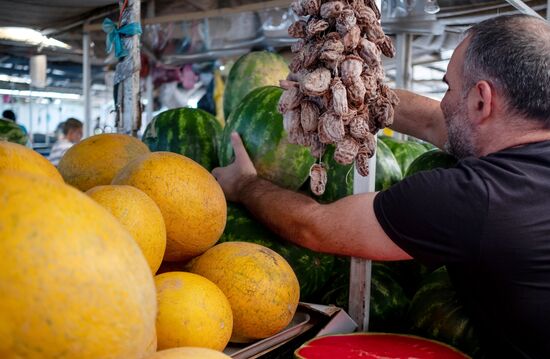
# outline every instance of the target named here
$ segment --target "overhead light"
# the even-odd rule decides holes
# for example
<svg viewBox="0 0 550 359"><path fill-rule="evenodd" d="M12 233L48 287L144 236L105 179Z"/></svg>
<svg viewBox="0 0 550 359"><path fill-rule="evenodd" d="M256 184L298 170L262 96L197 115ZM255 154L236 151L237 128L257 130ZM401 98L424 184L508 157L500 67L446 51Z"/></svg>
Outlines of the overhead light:
<svg viewBox="0 0 550 359"><path fill-rule="evenodd" d="M30 84L31 82L30 78L26 78L13 76L2 74L0 74L0 82L20 83L23 84Z"/></svg>
<svg viewBox="0 0 550 359"><path fill-rule="evenodd" d="M4 40L16 42L23 42L32 45L36 46L55 47L60 48L69 49L72 47L67 44L49 37L43 35L38 31L29 28L19 27L0 27L0 40Z"/></svg>
<svg viewBox="0 0 550 359"><path fill-rule="evenodd" d="M17 90L0 89L0 95L5 95L25 97L48 98L58 99L75 100L79 100L83 97L80 94L55 92L41 91Z"/></svg>

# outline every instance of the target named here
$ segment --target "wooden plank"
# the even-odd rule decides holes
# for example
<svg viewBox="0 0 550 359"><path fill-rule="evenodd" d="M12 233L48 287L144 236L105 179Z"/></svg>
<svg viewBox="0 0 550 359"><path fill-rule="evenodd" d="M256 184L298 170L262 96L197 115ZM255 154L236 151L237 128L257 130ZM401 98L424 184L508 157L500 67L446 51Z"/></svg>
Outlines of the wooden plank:
<svg viewBox="0 0 550 359"><path fill-rule="evenodd" d="M228 8L215 9L204 11L175 14L142 19L142 24L144 25L177 22L196 20L215 17L220 17L225 15L246 12L252 12L272 8L282 7L285 8L289 7L292 1L290 0L270 0L272 1L259 2ZM84 24L84 31L102 31L102 26L99 22L95 24Z"/></svg>

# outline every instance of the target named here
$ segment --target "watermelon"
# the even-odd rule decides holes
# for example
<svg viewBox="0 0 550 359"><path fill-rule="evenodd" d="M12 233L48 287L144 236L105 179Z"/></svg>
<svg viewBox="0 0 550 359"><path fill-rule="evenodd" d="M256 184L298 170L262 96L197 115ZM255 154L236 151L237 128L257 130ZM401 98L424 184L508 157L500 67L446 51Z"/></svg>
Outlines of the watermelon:
<svg viewBox="0 0 550 359"><path fill-rule="evenodd" d="M332 335L315 338L307 342L295 351L295 357L303 359L366 358L374 358L399 359L403 358L426 359L464 359L470 357L449 346L435 341L415 336L398 334L382 333L352 333L354 334Z"/></svg>
<svg viewBox="0 0 550 359"><path fill-rule="evenodd" d="M462 350L474 356L479 352L479 339L477 330L474 326L468 312L462 303L455 290L445 267L441 267L428 276L424 281L414 296L411 303L409 311L409 317L412 324L412 332L421 335L445 342Z"/></svg>
<svg viewBox="0 0 550 359"><path fill-rule="evenodd" d="M384 262L372 262L370 309L369 326L369 330L380 331L404 331L409 328L406 321L409 304L409 299L401 286L395 278L395 274L391 267ZM328 305L332 304L347 310L349 298L350 264L350 259L346 257L337 257L336 265L334 270L335 274L328 282L321 297L321 303Z"/></svg>
<svg viewBox="0 0 550 359"><path fill-rule="evenodd" d="M237 60L230 70L226 83L223 100L224 114L226 119L246 95L256 88L270 85L275 86L279 86L279 80L285 79L289 73L289 69L283 57L277 54L265 51L258 51L244 55Z"/></svg>
<svg viewBox="0 0 550 359"><path fill-rule="evenodd" d="M339 165L333 158L335 148L333 145L329 145L322 158L322 162L327 166L327 183L325 193L320 196L313 195L309 189L309 180L302 189L314 198L321 203L330 203L349 195L353 194L353 175L354 177L353 165ZM375 185L375 191L385 190L402 179L401 171L395 158L387 146L382 142L378 140L377 149L376 176Z"/></svg>
<svg viewBox="0 0 550 359"><path fill-rule="evenodd" d="M0 141L6 141L24 145L28 142L28 137L24 130L14 122L9 120L0 119Z"/></svg>
<svg viewBox="0 0 550 359"><path fill-rule="evenodd" d="M405 174L405 178L421 171L429 170L437 168L447 168L454 167L458 162L457 158L451 155L439 150L433 150L424 153L414 160L410 165Z"/></svg>
<svg viewBox="0 0 550 359"><path fill-rule="evenodd" d="M409 260L383 262L392 269L395 279L402 287L407 297L412 298L420 286L423 280L430 274L430 270L424 265L414 259Z"/></svg>
<svg viewBox="0 0 550 359"><path fill-rule="evenodd" d="M398 140L394 138L386 136L380 136L379 140L383 141L390 149L394 155L400 166L402 173L405 173L410 164L420 155L427 151L427 148L415 141L410 140L404 141Z"/></svg>
<svg viewBox="0 0 550 359"><path fill-rule="evenodd" d="M255 166L259 176L271 181L280 186L288 189L297 190L308 178L310 169L315 161L308 148L302 146L288 143L287 134L283 127L283 119L277 108L278 102L283 90L273 86L267 86L256 89L249 93L231 114L227 120L222 135L219 153L220 165L226 166L235 160L230 138L231 134L234 130L239 133L246 149Z"/></svg>
<svg viewBox="0 0 550 359"><path fill-rule="evenodd" d="M167 151L181 154L192 159L200 164L209 171L218 166L218 159L217 155L219 138L223 129L215 117L203 110L191 108L178 108L163 112L153 118L146 128L142 137L142 141L148 146L151 151Z"/></svg>
<svg viewBox="0 0 550 359"><path fill-rule="evenodd" d="M376 191L379 191L387 189L402 179L402 173L398 163L395 157L388 146L381 141L378 140L376 156L377 154L376 172L381 174L376 176L376 186L375 184Z"/></svg>
<svg viewBox="0 0 550 359"><path fill-rule="evenodd" d="M298 246L283 240L260 223L254 220L247 211L243 207L229 203L227 213L227 220L225 229L219 242L238 241L250 242L262 245L271 249L278 253L288 261L297 276L300 286L301 301L309 301L316 302L316 298L312 296L317 293L326 283L333 271L334 263L334 256L315 252Z"/></svg>

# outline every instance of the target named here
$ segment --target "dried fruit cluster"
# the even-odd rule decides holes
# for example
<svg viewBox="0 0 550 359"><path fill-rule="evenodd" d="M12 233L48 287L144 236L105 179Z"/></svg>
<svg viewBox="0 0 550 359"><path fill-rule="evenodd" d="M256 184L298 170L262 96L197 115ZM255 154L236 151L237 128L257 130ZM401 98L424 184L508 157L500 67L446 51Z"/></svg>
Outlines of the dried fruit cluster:
<svg viewBox="0 0 550 359"><path fill-rule="evenodd" d="M350 0L336 1L314 0L295 0L290 7L302 18L289 27L288 33L299 40L290 48L295 55L290 66L291 72L286 80L281 81L281 86L285 89L279 102L279 110L283 115L285 128L291 143L309 146L314 157L321 158L327 144L335 144L334 160L343 165L355 162L358 172L365 177L368 173L368 159L373 156L375 149L375 135L379 129L389 126L393 123L394 107L399 102L396 94L383 83L385 75L381 63L381 54L393 58L395 51L391 39L385 35L379 23L380 13L373 0ZM311 168L310 178L312 191L318 195L323 194L327 179L325 165L318 164Z"/></svg>

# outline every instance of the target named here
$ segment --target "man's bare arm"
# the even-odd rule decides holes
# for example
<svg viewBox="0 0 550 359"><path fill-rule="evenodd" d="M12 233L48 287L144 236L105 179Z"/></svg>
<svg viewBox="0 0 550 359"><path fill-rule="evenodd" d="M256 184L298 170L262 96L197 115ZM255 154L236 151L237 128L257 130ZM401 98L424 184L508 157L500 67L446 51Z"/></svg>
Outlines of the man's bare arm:
<svg viewBox="0 0 550 359"><path fill-rule="evenodd" d="M350 196L331 204L322 205L307 196L283 189L257 176L254 168L238 136L233 136L232 140L236 155L236 161L228 167L214 169L213 173L221 185L229 200L243 203L258 219L282 237L300 245L316 251L381 260L392 260L411 259L409 255L400 249L385 233L377 221L373 208L374 193Z"/></svg>
<svg viewBox="0 0 550 359"><path fill-rule="evenodd" d="M443 114L440 107L440 102L405 90L395 90L400 100L399 104L395 109L394 123L392 129L399 132L416 137L431 143L442 149L447 139L447 130Z"/></svg>

